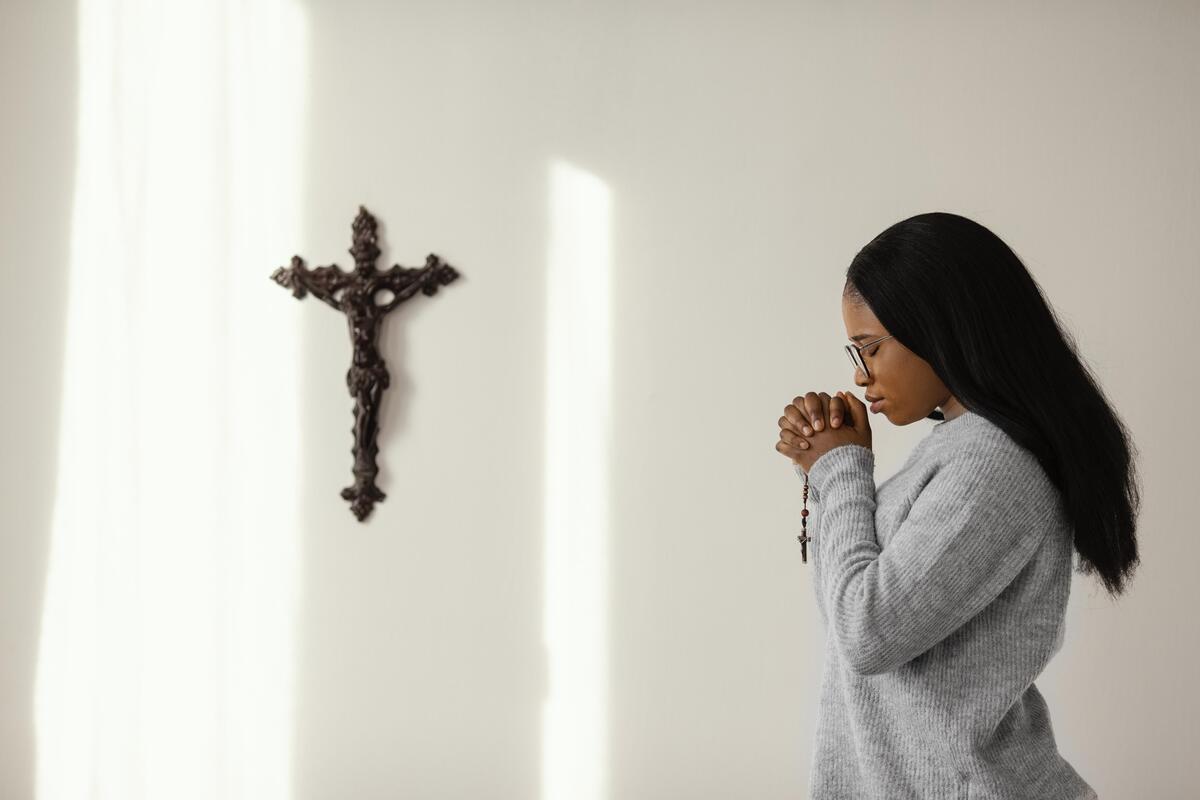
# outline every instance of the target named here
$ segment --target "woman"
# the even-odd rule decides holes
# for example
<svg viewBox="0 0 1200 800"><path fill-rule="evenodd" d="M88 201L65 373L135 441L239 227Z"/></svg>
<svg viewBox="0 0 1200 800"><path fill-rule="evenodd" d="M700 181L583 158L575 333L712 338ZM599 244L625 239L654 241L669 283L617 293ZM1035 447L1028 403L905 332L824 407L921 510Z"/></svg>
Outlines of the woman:
<svg viewBox="0 0 1200 800"><path fill-rule="evenodd" d="M857 254L849 268L841 305L856 379L871 407L849 392L808 392L786 407L776 449L792 460L806 484L816 604L828 636L810 784L811 798L921 798L1097 798L1096 792L1058 752L1046 702L1033 681L1062 646L1074 551L1079 551L1082 573L1098 575L1111 595L1120 595L1138 559L1135 526L1139 499L1130 438L1032 278L1014 252L987 228L960 215L929 212L888 227ZM897 473L876 487L869 413L882 413L896 426L937 419Z"/></svg>

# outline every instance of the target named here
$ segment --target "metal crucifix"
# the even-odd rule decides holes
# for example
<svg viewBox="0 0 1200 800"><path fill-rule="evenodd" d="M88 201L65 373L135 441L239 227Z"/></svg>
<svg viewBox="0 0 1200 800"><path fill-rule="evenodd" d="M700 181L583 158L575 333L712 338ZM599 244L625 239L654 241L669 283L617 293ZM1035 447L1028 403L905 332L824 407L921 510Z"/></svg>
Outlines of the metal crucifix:
<svg viewBox="0 0 1200 800"><path fill-rule="evenodd" d="M386 496L375 484L379 408L382 395L390 381L386 365L377 348L378 335L385 315L420 291L429 296L436 295L439 285L449 284L459 276L459 272L432 254L428 255L424 268L406 268L396 265L385 271L375 268L379 254L376 219L362 205L352 225L353 244L349 251L356 261L353 272L344 272L335 264L309 270L300 256L292 256L290 268L279 267L270 277L300 299L309 293L347 315L353 348L353 360L346 377L349 390L354 399L354 484L341 490L341 497L351 502L351 510L360 522L370 513L375 502L384 500Z"/></svg>

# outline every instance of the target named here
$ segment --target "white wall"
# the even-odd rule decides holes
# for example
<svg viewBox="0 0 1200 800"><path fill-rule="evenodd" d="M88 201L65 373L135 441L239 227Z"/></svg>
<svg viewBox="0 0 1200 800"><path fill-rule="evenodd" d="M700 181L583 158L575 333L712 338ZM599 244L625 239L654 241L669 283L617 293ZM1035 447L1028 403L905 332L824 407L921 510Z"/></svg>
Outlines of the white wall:
<svg viewBox="0 0 1200 800"><path fill-rule="evenodd" d="M303 306L303 381L295 401L302 410L302 574L298 627L294 778L296 798L538 798L543 787L543 705L554 692L544 639L547 463L571 447L547 438L548 295L565 201L601 209L611 319L609 393L595 400L609 420L594 489L606 508L597 670L586 685L604 690L602 773L609 798L804 797L822 653L810 573L798 558L799 483L775 445L778 415L795 394L851 387L839 302L844 271L855 251L888 224L923 210L953 210L984 222L1016 249L1066 320L1140 444L1145 488L1141 566L1130 595L1112 607L1094 582L1076 576L1066 644L1041 679L1062 752L1104 797L1187 797L1197 694L1175 692L1197 657L1193 524L1185 503L1197 436L1175 409L1196 382L1187 343L1196 336L1199 12L1188 3L939 4L306 2L308 70L300 253L312 264L348 264L349 224L360 202L380 216L386 262L418 267L434 251L464 274L434 298L416 297L391 318L381 344L392 371L380 441L381 485L390 497L360 526L336 494L350 479L346 324L310 299ZM4 4L0 33L3 189L3 504L0 795L29 797L33 784L32 688L51 508L74 139L74 11L68 3ZM893 430L880 416L875 437L881 480L902 462L926 423ZM246 273L261 281L291 253Z"/></svg>

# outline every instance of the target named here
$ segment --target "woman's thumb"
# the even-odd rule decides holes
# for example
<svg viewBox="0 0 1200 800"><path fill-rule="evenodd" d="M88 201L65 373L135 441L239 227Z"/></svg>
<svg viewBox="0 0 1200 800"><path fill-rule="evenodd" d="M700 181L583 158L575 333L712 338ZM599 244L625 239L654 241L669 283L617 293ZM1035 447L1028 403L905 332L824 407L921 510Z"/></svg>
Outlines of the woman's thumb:
<svg viewBox="0 0 1200 800"><path fill-rule="evenodd" d="M861 431L869 427L869 420L866 406L852 393L844 391L840 393L845 401L852 419L853 426L856 430Z"/></svg>

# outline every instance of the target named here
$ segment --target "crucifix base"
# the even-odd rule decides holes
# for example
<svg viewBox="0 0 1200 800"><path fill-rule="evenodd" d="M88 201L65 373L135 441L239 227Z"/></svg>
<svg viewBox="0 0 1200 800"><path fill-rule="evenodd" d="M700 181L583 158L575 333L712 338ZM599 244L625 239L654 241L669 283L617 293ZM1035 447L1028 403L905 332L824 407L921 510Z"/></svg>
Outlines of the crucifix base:
<svg viewBox="0 0 1200 800"><path fill-rule="evenodd" d="M386 499L386 494L375 485L375 473L356 478L354 484L341 490L341 497L351 502L351 510L359 521L363 521L370 513L375 502L380 502Z"/></svg>

